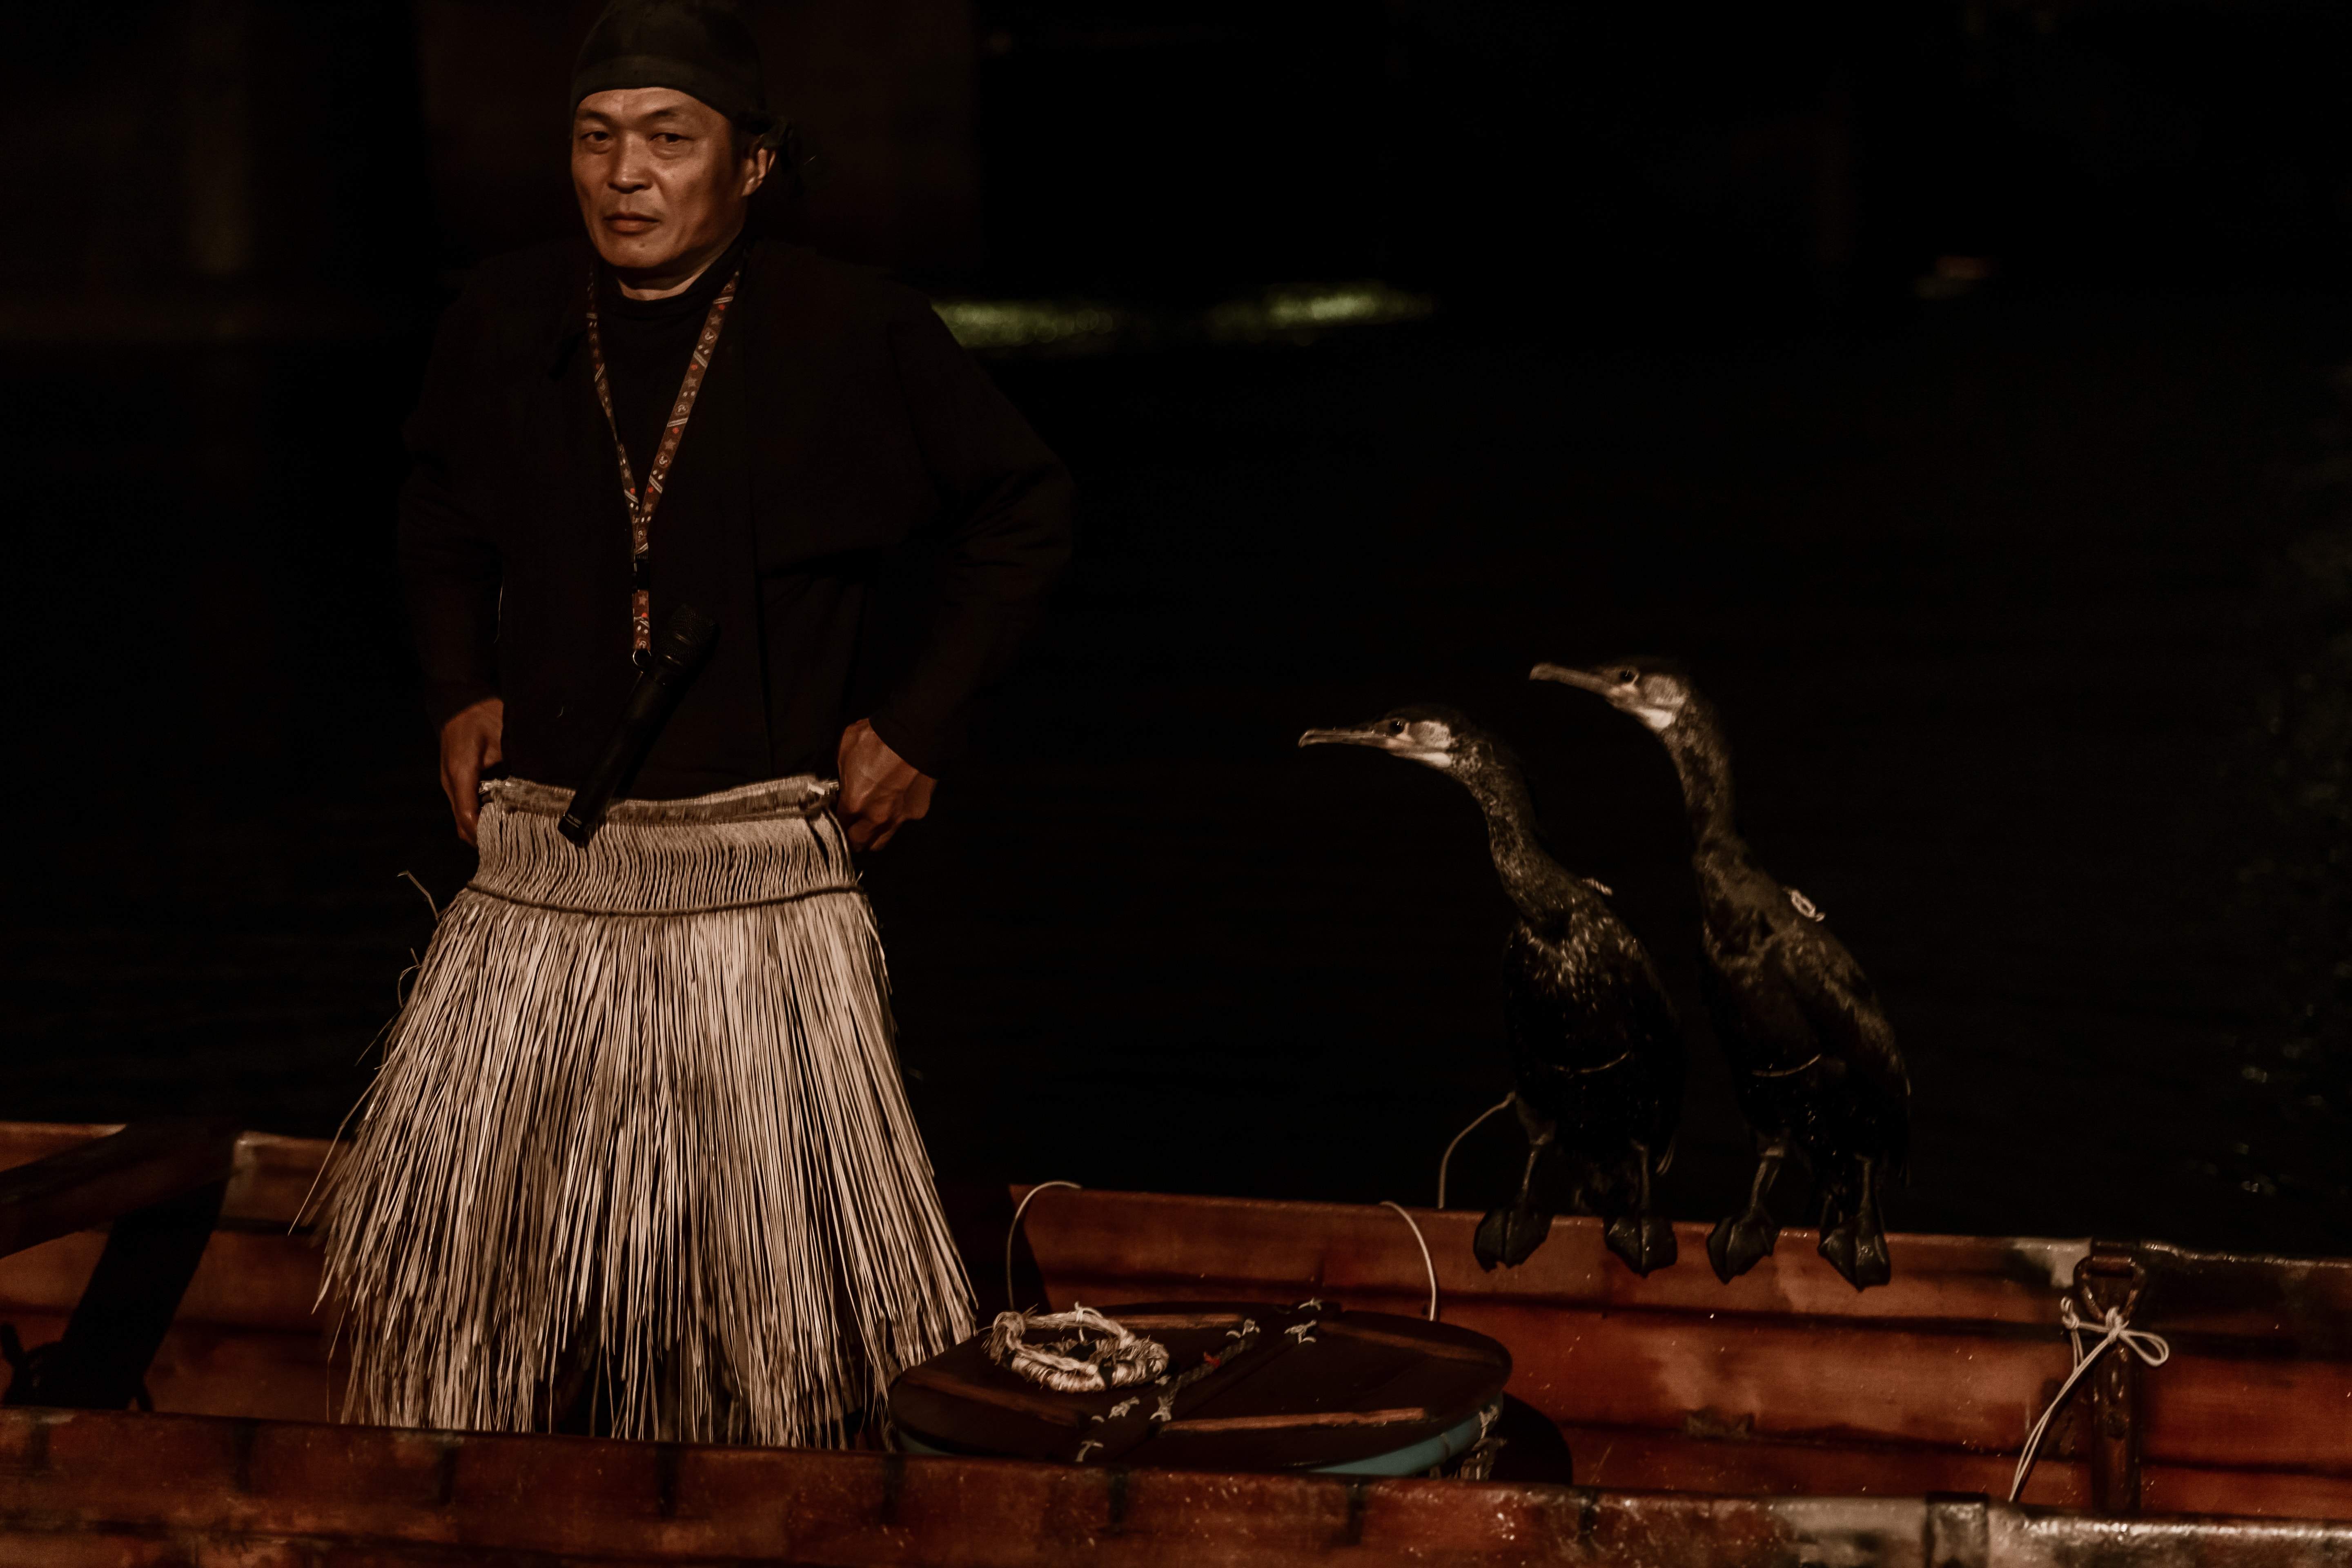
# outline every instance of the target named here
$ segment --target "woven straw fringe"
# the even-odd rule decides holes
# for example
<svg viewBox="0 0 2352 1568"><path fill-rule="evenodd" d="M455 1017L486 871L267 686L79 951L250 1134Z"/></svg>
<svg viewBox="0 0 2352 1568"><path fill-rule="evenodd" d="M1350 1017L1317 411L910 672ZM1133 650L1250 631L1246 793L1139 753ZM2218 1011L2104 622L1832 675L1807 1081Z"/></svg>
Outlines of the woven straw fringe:
<svg viewBox="0 0 2352 1568"><path fill-rule="evenodd" d="M851 1416L877 1410L890 1378L970 1335L971 1296L898 1075L881 946L824 784L795 778L682 804L624 803L584 854L556 834L562 794L522 783L493 785L480 818L481 873L446 909L360 1115L355 1141L326 1179L327 1295L341 1300L352 1363L344 1418L376 1424L507 1431L547 1430L559 1382L593 1362L616 1436L772 1444L843 1443Z"/></svg>

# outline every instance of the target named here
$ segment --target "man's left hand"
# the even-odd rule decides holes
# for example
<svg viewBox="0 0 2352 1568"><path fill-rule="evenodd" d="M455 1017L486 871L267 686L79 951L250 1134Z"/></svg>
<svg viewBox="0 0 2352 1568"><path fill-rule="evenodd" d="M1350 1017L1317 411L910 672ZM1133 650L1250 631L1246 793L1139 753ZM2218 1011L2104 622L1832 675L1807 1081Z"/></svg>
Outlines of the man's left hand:
<svg viewBox="0 0 2352 1568"><path fill-rule="evenodd" d="M904 760L883 741L866 720L861 719L845 730L839 747L838 769L841 784L838 809L854 849L883 848L900 827L927 815L936 781Z"/></svg>

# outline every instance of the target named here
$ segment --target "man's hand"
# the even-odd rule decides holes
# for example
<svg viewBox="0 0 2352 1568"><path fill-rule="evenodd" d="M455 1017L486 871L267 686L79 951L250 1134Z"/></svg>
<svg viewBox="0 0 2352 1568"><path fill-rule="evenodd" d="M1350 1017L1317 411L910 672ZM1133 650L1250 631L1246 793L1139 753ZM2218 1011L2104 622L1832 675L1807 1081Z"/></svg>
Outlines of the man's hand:
<svg viewBox="0 0 2352 1568"><path fill-rule="evenodd" d="M868 721L861 719L845 731L839 746L838 765L841 786L838 807L853 848L876 850L885 846L902 826L927 815L936 782L900 757L876 733Z"/></svg>
<svg viewBox="0 0 2352 1568"><path fill-rule="evenodd" d="M478 810L478 789L483 769L502 761L503 701L491 697L462 710L445 723L440 735L441 783L451 806L458 837L469 846L476 844Z"/></svg>

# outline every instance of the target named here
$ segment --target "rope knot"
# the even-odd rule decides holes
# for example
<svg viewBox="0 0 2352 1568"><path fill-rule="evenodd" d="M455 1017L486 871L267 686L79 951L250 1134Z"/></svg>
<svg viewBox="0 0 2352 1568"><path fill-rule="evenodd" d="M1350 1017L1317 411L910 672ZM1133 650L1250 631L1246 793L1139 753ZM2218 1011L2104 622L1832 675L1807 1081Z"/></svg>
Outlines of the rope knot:
<svg viewBox="0 0 2352 1568"><path fill-rule="evenodd" d="M2086 1320L2081 1316L2072 1296L2061 1300L2061 1322L2074 1342L2078 1364L2084 1364L2112 1344L2120 1343L2150 1367L2160 1366L2169 1359L2169 1342L2155 1332L2129 1328L2129 1320L2119 1307L2109 1307L2100 1320ZM2081 1334L2098 1331L2103 1336L2086 1354L2081 1348Z"/></svg>

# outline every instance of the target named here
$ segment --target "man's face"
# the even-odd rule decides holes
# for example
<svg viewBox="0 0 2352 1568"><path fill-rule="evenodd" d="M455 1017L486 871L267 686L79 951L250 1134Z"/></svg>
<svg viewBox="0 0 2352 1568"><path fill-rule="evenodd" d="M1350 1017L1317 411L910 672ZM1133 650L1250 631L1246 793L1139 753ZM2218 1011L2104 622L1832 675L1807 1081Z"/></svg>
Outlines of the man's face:
<svg viewBox="0 0 2352 1568"><path fill-rule="evenodd" d="M582 100L575 111L571 166L582 216L595 246L606 262L625 274L657 276L684 263L707 264L709 252L727 243L743 222L748 200L766 174L770 155L758 149L743 160L734 156L732 128L725 117L694 98L672 89L649 88L609 90Z"/></svg>

